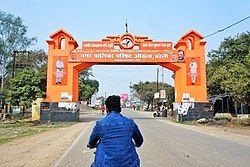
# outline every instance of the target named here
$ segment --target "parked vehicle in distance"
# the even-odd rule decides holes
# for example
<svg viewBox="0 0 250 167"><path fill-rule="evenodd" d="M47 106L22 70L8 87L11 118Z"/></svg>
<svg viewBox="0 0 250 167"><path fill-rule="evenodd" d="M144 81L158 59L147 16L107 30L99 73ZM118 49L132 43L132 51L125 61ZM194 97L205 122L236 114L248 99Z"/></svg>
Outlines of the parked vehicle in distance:
<svg viewBox="0 0 250 167"><path fill-rule="evenodd" d="M162 116L162 112L160 111L154 111L153 116L156 117L161 117Z"/></svg>

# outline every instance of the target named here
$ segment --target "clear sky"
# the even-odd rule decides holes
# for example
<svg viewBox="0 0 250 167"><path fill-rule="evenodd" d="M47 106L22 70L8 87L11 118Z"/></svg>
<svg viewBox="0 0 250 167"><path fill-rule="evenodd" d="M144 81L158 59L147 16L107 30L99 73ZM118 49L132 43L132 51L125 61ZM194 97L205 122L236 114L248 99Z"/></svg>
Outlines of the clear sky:
<svg viewBox="0 0 250 167"><path fill-rule="evenodd" d="M205 36L209 34L225 27L241 19L250 15L250 0L211 0L207 1L201 0L129 0L122 1L116 0L58 0L0 0L0 10L19 16L23 19L23 23L28 26L28 35L38 37L37 48L41 48L47 51L47 45L45 41L49 38L49 35L58 29L62 28L71 33L80 45L82 40L99 40L109 35L118 35L125 32L124 20L128 19L129 28L129 32L138 35L145 35L155 40L171 41L175 42L184 34L191 29L195 29ZM156 81L156 72L157 66L102 66L93 66L93 74L100 84L100 88L99 95L104 95L105 91L108 95L129 92L129 85L140 81ZM250 31L250 19L223 32L207 38L206 52L217 49L220 43L225 37L234 36L243 32ZM172 72L164 69L164 82L173 85Z"/></svg>

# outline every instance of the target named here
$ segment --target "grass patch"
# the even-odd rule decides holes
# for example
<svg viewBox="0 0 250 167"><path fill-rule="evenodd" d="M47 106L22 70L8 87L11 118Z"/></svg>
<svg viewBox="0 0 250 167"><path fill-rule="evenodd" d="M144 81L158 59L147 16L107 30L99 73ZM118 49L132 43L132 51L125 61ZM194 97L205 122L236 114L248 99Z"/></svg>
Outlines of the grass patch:
<svg viewBox="0 0 250 167"><path fill-rule="evenodd" d="M17 128L23 126L23 123L8 123L6 124L0 124L0 129L5 128Z"/></svg>
<svg viewBox="0 0 250 167"><path fill-rule="evenodd" d="M41 132L50 130L58 128L67 127L76 123L59 123L41 124L37 124L21 122L16 122L14 123L1 123L0 126L0 144L8 143L9 142L15 139L20 138L27 136L36 134Z"/></svg>

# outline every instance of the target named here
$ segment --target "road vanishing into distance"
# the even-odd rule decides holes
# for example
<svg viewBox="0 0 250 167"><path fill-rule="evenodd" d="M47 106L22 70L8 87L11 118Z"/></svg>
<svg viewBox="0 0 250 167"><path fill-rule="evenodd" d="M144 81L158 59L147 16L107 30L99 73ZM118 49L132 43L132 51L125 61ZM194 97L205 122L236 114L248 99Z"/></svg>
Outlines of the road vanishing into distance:
<svg viewBox="0 0 250 167"><path fill-rule="evenodd" d="M141 162L141 167L208 167L250 167L250 147L212 136L170 124L162 118L154 118L151 113L137 111L133 111L129 109L123 109L122 114L130 118L133 118L138 125L144 137L144 142L141 148L137 149ZM96 120L104 116L95 112L87 114L81 114L81 120L87 122L88 122L79 135L69 148L64 153L53 165L57 167L88 167L93 162L94 154L94 150L90 150L86 147L88 139Z"/></svg>

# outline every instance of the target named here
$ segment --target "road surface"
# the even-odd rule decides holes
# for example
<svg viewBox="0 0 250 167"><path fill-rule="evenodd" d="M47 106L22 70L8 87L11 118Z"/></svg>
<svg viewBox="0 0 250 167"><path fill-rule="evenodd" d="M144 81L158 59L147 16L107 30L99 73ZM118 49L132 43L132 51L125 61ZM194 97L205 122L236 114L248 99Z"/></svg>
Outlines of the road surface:
<svg viewBox="0 0 250 167"><path fill-rule="evenodd" d="M144 137L144 143L141 148L137 149L141 160L141 167L164 167L173 166L188 167L192 166L201 167L209 167L213 166L220 167L249 167L250 163L250 147L219 138L209 135L172 125L168 123L160 118L154 118L144 112L139 112L125 109L121 112L128 117L133 118L138 125ZM83 129L79 136L57 161L52 165L58 167L88 167L93 162L94 150L90 150L86 148L86 145L96 119L103 117L99 114L82 115L83 121L89 121L88 125Z"/></svg>

